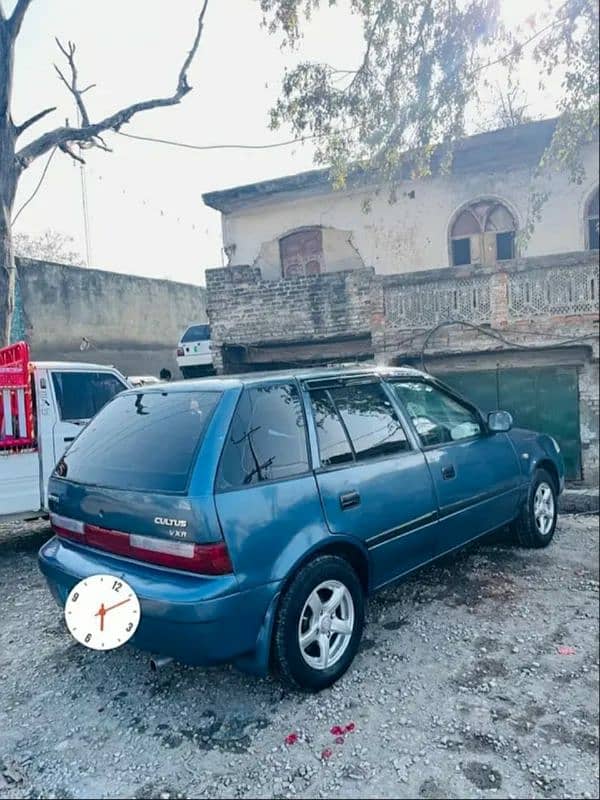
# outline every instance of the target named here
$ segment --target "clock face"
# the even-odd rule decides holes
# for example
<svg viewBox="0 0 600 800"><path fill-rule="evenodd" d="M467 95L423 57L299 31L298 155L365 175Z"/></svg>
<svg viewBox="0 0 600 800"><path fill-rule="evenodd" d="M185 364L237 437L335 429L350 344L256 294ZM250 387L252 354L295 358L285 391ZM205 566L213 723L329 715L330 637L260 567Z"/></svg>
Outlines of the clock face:
<svg viewBox="0 0 600 800"><path fill-rule="evenodd" d="M69 593L65 607L65 618L69 631L78 642L93 650L111 650L124 644L134 635L140 620L140 604L134 591L123 579L108 575L93 575L79 582Z"/></svg>

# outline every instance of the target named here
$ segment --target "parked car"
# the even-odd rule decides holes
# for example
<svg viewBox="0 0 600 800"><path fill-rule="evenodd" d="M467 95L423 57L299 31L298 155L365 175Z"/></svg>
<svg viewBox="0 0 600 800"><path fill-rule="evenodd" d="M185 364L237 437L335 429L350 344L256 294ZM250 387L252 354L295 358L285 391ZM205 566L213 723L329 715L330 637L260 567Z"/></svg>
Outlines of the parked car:
<svg viewBox="0 0 600 800"><path fill-rule="evenodd" d="M187 328L182 336L177 348L177 363L184 378L194 378L203 377L214 374L213 362L210 344L210 326L206 324L193 324Z"/></svg>
<svg viewBox="0 0 600 800"><path fill-rule="evenodd" d="M57 362L32 362L27 344L23 342L0 349L0 522L16 519L36 518L47 511L47 484L51 473L60 457L93 415L118 393L130 387L123 376L113 367L89 363Z"/></svg>
<svg viewBox="0 0 600 800"><path fill-rule="evenodd" d="M99 413L61 460L50 482L51 519L56 536L40 549L40 566L59 605L79 580L98 573L121 576L140 598L141 620L132 641L136 647L194 665L232 661L247 670L263 675L273 661L289 683L318 691L336 681L352 663L362 635L366 597L417 568L496 529L510 525L524 547L545 547L552 539L557 519L557 497L564 487L564 469L558 446L550 436L511 428L511 415L499 410L485 417L470 403L429 375L405 368L324 370L262 374L178 383L120 395Z"/></svg>
<svg viewBox="0 0 600 800"><path fill-rule="evenodd" d="M163 382L161 379L151 375L138 375L134 376L128 376L127 380L130 386L137 388L138 387L158 384Z"/></svg>

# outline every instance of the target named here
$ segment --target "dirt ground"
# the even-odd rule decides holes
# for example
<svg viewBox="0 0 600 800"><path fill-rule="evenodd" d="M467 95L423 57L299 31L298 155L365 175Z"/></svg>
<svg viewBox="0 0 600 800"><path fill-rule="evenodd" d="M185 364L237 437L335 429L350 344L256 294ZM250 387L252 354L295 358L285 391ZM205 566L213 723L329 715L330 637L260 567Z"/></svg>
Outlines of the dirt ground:
<svg viewBox="0 0 600 800"><path fill-rule="evenodd" d="M149 670L147 656L126 648L108 653L89 652L71 639L37 569L36 552L49 533L45 524L0 527L0 798L94 798L291 797L506 798L598 797L598 517L563 516L553 544L544 551L520 550L498 537L427 569L372 600L362 648L353 667L337 686L316 696L289 693L274 679L257 680L227 667L200 669L171 666L155 674ZM336 738L329 729L354 723L354 730ZM291 745L283 740L292 732L299 738Z"/></svg>

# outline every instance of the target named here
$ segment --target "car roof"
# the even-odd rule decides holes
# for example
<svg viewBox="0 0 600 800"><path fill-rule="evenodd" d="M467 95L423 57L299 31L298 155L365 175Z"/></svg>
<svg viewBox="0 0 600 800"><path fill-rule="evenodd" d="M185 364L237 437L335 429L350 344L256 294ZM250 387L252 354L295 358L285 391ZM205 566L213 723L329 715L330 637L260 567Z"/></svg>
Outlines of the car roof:
<svg viewBox="0 0 600 800"><path fill-rule="evenodd" d="M432 377L421 371L408 367L391 367L372 365L369 366L300 368L281 370L254 372L206 378L182 380L143 388L148 391L165 391L168 386L168 391L188 391L192 390L215 391L221 392L245 386L261 385L267 383L289 380L315 380L332 378L371 376L373 375L401 377Z"/></svg>
<svg viewBox="0 0 600 800"><path fill-rule="evenodd" d="M110 370L114 370L118 371L114 365L101 364L90 362L51 361L39 361L35 360L31 362L36 369L59 370L73 370L94 371L99 370L103 371Z"/></svg>

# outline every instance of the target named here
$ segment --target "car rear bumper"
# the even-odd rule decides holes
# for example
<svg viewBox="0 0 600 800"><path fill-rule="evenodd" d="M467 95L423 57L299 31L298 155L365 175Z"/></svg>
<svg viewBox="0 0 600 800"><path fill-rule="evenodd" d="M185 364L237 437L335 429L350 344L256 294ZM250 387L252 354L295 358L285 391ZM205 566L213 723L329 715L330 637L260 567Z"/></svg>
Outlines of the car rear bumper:
<svg viewBox="0 0 600 800"><path fill-rule="evenodd" d="M204 577L159 568L67 543L55 537L42 547L39 553L39 564L55 600L63 608L70 591L77 582L90 575L107 573L127 580L138 596L141 608L140 624L130 643L137 648L155 654L172 657L184 664L207 665L237 660L254 652L270 604L278 589L278 583L268 584L243 592L239 591L235 576Z"/></svg>
<svg viewBox="0 0 600 800"><path fill-rule="evenodd" d="M179 367L194 366L210 366L213 362L212 354L210 353L198 353L182 356L177 356L176 360Z"/></svg>

